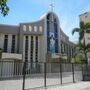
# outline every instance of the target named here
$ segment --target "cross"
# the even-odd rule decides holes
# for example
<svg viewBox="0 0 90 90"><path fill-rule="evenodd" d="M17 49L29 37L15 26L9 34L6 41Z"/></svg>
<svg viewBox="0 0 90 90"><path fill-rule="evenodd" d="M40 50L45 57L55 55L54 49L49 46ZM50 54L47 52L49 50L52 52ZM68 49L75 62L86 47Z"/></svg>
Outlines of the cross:
<svg viewBox="0 0 90 90"><path fill-rule="evenodd" d="M53 12L54 8L54 3L51 3L50 6L51 11Z"/></svg>

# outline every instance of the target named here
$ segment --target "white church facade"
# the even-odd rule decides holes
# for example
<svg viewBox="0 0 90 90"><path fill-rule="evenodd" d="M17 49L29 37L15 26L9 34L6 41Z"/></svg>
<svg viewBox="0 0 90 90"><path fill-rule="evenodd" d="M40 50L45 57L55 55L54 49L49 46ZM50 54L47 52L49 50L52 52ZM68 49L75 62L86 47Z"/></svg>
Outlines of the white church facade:
<svg viewBox="0 0 90 90"><path fill-rule="evenodd" d="M35 22L25 23L20 23L20 24L16 26L12 25L4 25L0 24L0 47L3 51L1 60L9 60L13 59L19 61L17 60L23 61L27 61L31 63L31 68L33 67L32 63L35 62L52 62L54 58L54 61L58 59L63 61L65 62L69 62L70 64L71 59L73 56L74 50L76 45L69 41L69 37L63 32L60 26L59 19L57 15L53 12L49 12L45 14L39 19L39 20Z"/></svg>

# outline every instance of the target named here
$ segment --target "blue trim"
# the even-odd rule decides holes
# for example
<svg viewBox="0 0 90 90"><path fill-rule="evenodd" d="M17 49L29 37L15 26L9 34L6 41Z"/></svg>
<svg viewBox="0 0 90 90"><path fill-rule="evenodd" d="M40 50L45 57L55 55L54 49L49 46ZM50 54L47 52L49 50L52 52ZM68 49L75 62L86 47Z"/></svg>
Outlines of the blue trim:
<svg viewBox="0 0 90 90"><path fill-rule="evenodd" d="M50 29L49 25L49 21L47 21L47 51L50 51L50 46L49 35Z"/></svg>
<svg viewBox="0 0 90 90"><path fill-rule="evenodd" d="M54 30L55 40L56 38L55 43L55 52L58 53L58 32L57 23L54 23Z"/></svg>

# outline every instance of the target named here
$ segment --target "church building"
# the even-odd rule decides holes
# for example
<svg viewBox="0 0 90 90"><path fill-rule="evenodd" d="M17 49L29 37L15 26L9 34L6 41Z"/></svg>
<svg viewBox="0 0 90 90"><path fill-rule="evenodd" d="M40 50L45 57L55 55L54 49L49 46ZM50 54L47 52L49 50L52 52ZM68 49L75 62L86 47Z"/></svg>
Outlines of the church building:
<svg viewBox="0 0 90 90"><path fill-rule="evenodd" d="M20 23L20 24L16 26L17 25L8 25L0 24L0 48L3 50L1 59L4 60L13 60L13 59L18 61L27 61L31 63L31 68L33 68L33 62L58 62L58 61L70 63L73 56L73 55L75 48L75 44L69 41L69 37L63 32L60 26L60 22L58 16L53 12L49 12L41 16L39 20L35 22L24 23Z"/></svg>

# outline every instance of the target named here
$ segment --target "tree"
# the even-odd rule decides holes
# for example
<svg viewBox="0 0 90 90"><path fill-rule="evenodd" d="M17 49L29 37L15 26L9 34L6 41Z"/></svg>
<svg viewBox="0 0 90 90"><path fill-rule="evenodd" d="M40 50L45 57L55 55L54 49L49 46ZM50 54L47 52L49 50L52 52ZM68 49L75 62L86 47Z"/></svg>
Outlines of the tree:
<svg viewBox="0 0 90 90"><path fill-rule="evenodd" d="M90 28L90 23L86 23L86 25L84 22L80 22L80 28L74 28L72 31L72 36L76 31L79 35L79 38L77 46L78 46L80 51L82 51L82 52L84 55L87 63L87 54L90 50L90 49L85 43L85 35L86 31Z"/></svg>
<svg viewBox="0 0 90 90"><path fill-rule="evenodd" d="M6 16L7 15L9 11L9 7L7 5L7 0L0 0L0 11L3 16Z"/></svg>

